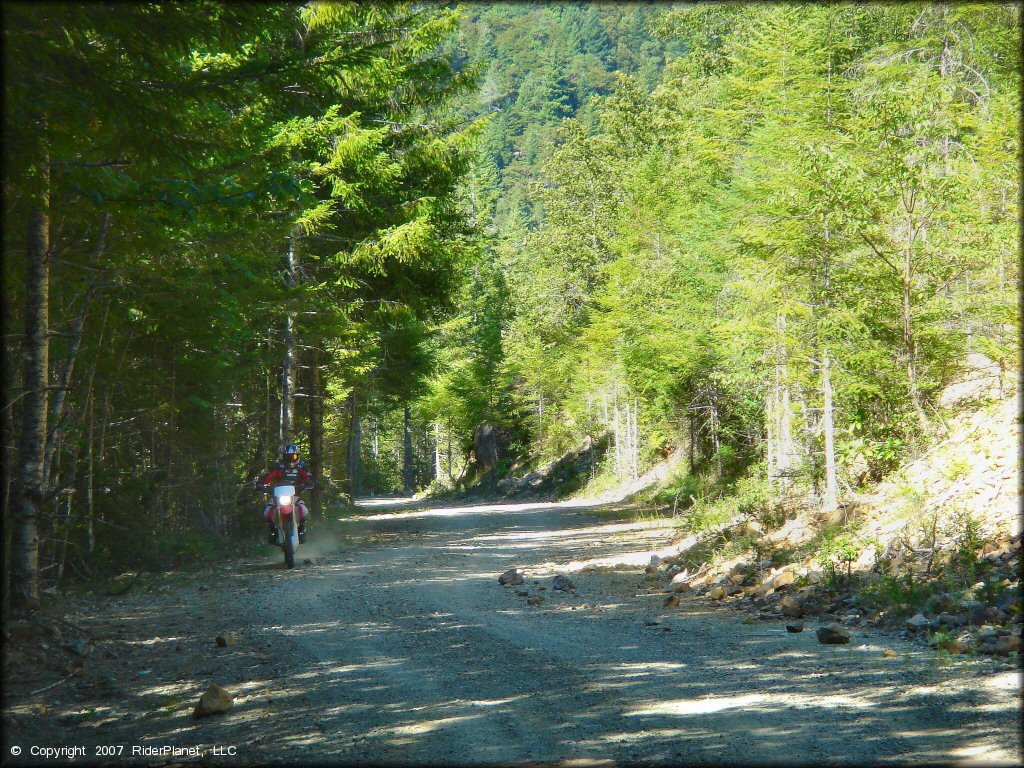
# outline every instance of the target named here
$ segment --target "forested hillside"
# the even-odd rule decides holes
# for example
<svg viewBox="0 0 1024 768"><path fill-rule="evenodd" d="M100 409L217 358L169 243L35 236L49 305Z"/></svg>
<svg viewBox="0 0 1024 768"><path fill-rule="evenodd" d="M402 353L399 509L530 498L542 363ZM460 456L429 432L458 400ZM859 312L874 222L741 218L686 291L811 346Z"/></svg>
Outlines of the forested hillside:
<svg viewBox="0 0 1024 768"><path fill-rule="evenodd" d="M942 393L952 384L993 364L1004 386L1011 388L1019 342L1019 8L1006 5L784 5L658 6L646 21L650 42L629 42L629 50L661 51L666 63L636 69L624 58L608 93L596 91L576 115L559 121L543 153L532 151L532 133L511 142L518 100L492 125L469 182L477 213L492 232L457 319L442 330L442 368L421 408L425 418L453 424L462 438L485 418L496 421L506 439L498 475L516 461L552 459L611 434L598 483L634 478L656 460L683 451L688 465L669 498L724 494L739 477L757 498L807 494L833 508L839 493L885 475L943 431ZM503 27L483 13L472 34L501 41ZM532 10L542 31L577 10ZM489 80L504 57L488 48ZM607 88L600 67L587 75ZM576 104L569 95L553 104Z"/></svg>
<svg viewBox="0 0 1024 768"><path fill-rule="evenodd" d="M842 494L883 476L943 434L950 384L992 365L1006 390L1015 386L1019 344L1020 7L1008 4L463 4L239 4L210 1L181 5L5 4L3 328L5 571L14 603L31 605L56 578L193 560L215 541L235 542L263 534L252 480L294 440L319 482L311 501L318 512L363 494L494 487L500 478L585 449L593 460L593 488L630 479L668 456L686 457L667 497L678 502L739 492L749 501L791 495L832 509Z"/></svg>

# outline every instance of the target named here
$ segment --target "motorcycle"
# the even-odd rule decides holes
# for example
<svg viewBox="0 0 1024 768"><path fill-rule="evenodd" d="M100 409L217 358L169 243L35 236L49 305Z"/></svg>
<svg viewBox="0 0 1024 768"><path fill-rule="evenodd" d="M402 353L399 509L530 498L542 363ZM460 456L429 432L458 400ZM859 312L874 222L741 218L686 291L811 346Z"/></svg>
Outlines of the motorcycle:
<svg viewBox="0 0 1024 768"><path fill-rule="evenodd" d="M280 546L284 552L285 563L288 568L294 568L295 562L295 552L300 542L300 537L298 531L298 514L295 491L295 487L290 485L281 485L273 488L273 522L276 529L277 537L276 546Z"/></svg>

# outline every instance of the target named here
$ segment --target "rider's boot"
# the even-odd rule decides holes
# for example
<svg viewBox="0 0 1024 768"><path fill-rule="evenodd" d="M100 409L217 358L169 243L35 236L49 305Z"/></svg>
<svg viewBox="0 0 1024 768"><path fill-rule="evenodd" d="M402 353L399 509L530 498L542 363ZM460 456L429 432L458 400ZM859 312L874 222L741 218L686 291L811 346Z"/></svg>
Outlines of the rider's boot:
<svg viewBox="0 0 1024 768"><path fill-rule="evenodd" d="M298 530L299 542L304 543L306 539L306 522L304 518L298 526Z"/></svg>

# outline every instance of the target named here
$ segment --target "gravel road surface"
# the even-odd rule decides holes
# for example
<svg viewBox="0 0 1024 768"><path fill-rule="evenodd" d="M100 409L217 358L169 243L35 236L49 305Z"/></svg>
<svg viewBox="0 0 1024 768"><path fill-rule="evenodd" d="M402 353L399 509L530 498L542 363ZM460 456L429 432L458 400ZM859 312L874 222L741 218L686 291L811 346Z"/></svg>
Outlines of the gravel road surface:
<svg viewBox="0 0 1024 768"><path fill-rule="evenodd" d="M97 651L86 678L36 696L6 697L4 754L12 766L26 761L29 741L54 747L83 744L92 763L96 745L125 744L130 753L109 763L124 763L134 747L201 747L203 763L572 764L703 763L1016 763L1021 755L1019 673L985 660L941 661L931 650L857 628L849 646L819 645L812 622L798 635L776 622L746 623L692 595L675 608L662 607L663 595L637 567L585 569L586 562L642 562L644 550L665 544L579 504L500 504L424 509L386 500L367 502L336 526L337 539L313 533L299 556L313 562L285 572L276 554L259 563L236 563L154 594L130 594L106 606L92 618ZM235 693L235 706L227 715L193 721L190 707L213 681ZM513 565L525 569L524 585L500 587L496 577ZM137 753L134 761L193 764L192 755L147 755ZM227 629L238 632L237 645L213 648L212 636ZM566 573L577 585L572 593L552 590L553 575ZM234 754L211 755L212 746L234 747ZM27 751L10 758L15 743Z"/></svg>

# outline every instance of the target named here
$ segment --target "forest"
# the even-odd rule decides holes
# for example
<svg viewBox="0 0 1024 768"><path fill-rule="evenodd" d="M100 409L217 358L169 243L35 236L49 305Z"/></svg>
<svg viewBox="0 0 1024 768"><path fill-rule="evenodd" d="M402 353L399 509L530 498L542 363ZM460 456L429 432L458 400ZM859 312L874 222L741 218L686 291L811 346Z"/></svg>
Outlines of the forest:
<svg viewBox="0 0 1024 768"><path fill-rule="evenodd" d="M944 428L943 390L982 358L1011 379L1019 371L1020 9L1018 4L240 3L204 0L185 4L4 3L3 469L5 593L14 605L32 605L56 581L214 557L264 533L252 481L294 441L318 481L310 503L321 514L369 494L493 493L506 475L521 476L571 452L590 451L591 471L571 488L591 491L633 479L668 456L686 457L668 499L796 497L826 508L925 449Z"/></svg>

